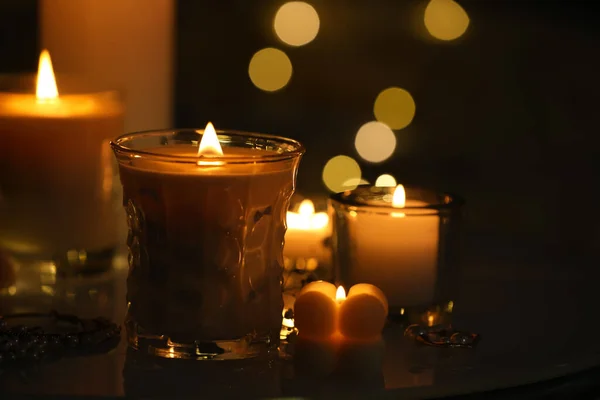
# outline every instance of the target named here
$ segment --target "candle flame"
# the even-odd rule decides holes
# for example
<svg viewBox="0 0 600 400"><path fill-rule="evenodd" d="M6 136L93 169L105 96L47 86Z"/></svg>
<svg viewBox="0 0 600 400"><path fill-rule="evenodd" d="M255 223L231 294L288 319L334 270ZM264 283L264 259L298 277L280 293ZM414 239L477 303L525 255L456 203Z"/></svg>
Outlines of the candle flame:
<svg viewBox="0 0 600 400"><path fill-rule="evenodd" d="M339 303L343 302L346 298L346 293L344 288L342 287L344 286L338 286L336 293L336 301Z"/></svg>
<svg viewBox="0 0 600 400"><path fill-rule="evenodd" d="M404 187L402 184L399 184L394 191L392 201L392 206L396 208L404 208L406 203L406 195ZM401 218L405 217L405 214L400 212L393 212L391 217Z"/></svg>
<svg viewBox="0 0 600 400"><path fill-rule="evenodd" d="M52 100L58 98L58 91L51 60L49 52L47 50L43 50L40 55L39 60L36 89L36 97L38 100L45 101Z"/></svg>
<svg viewBox="0 0 600 400"><path fill-rule="evenodd" d="M315 210L313 202L309 199L304 199L301 203L298 210L298 213L303 216L308 216L308 217L312 216L315 212Z"/></svg>
<svg viewBox="0 0 600 400"><path fill-rule="evenodd" d="M406 199L406 195L404 187L401 183L400 185L398 185L394 191L392 201L392 206L396 208L403 208L405 207Z"/></svg>
<svg viewBox="0 0 600 400"><path fill-rule="evenodd" d="M202 136L202 138L199 144L198 152L198 156L205 156L209 155L216 156L222 156L223 152L220 144L214 127L212 123L208 122Z"/></svg>

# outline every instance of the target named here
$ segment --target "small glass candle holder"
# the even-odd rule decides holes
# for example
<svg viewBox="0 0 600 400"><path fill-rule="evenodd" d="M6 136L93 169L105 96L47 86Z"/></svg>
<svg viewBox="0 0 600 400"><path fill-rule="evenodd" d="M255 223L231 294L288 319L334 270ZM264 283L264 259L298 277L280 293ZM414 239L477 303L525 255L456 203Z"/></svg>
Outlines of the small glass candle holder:
<svg viewBox="0 0 600 400"><path fill-rule="evenodd" d="M330 201L330 209L333 225L333 247L335 282L348 288L357 283L371 283L381 288L388 298L391 317L407 318L409 322L431 325L445 322L443 316L452 312L457 263L460 249L460 212L463 201L454 195L437 193L425 189L401 186L395 187L360 186L355 189L332 195Z"/></svg>
<svg viewBox="0 0 600 400"><path fill-rule="evenodd" d="M283 304L282 296L283 248L286 212L295 187L297 168L304 149L298 142L275 136L229 131L218 131L218 141L222 147L222 155L199 156L199 146L209 136L202 130L183 129L134 133L119 137L111 144L118 160L129 229L128 240L130 269L127 284L128 313L126 323L129 344L134 348L167 358L220 359L241 359L273 354L279 343Z"/></svg>

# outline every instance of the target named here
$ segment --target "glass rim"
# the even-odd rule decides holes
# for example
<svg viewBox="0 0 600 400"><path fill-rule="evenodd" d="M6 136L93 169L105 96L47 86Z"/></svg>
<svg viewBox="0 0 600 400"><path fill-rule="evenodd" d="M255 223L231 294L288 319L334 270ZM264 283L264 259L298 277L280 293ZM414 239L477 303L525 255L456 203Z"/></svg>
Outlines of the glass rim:
<svg viewBox="0 0 600 400"><path fill-rule="evenodd" d="M269 140L281 145L288 145L292 147L292 150L273 154L250 155L227 157L215 156L211 155L210 159L216 161L221 161L225 164L264 163L282 161L297 158L305 153L305 148L299 141L281 136L228 129L215 129L218 136L225 136L256 139ZM145 156L153 159L168 162L185 163L198 164L198 156L186 156L169 154L165 154L158 152L134 149L124 145L124 142L141 137L147 137L165 134L173 134L178 132L191 131L204 134L204 128L175 128L173 129L157 129L138 131L123 134L110 141L111 148L117 153L132 156Z"/></svg>
<svg viewBox="0 0 600 400"><path fill-rule="evenodd" d="M465 203L462 197L452 193L444 192L440 192L427 187L423 187L408 185L402 185L409 191L414 190L425 191L436 196L443 201L435 202L430 202L424 201L425 205L421 206L408 205L404 207L395 207L390 204L370 204L359 199L358 196L351 196L352 193L358 190L365 190L377 187L381 189L386 189L386 187L379 187L372 185L359 185L356 188L337 193L331 194L329 198L332 203L336 203L342 206L350 208L355 211L359 211L381 213L397 213L403 210L409 211L417 211L421 210L435 212L452 211L460 209ZM395 189L395 187L387 187L387 189Z"/></svg>

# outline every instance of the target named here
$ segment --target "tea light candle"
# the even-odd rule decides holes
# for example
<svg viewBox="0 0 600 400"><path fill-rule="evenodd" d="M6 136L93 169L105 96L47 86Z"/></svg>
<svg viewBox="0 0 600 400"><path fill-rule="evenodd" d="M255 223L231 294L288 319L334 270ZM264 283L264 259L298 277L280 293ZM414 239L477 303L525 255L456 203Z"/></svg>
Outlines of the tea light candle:
<svg viewBox="0 0 600 400"><path fill-rule="evenodd" d="M373 285L369 284L358 284L351 287L347 297L344 296L344 290L342 286L338 288L336 297L339 305L338 316L338 330L343 337L347 339L358 340L369 340L374 338L378 338L385 324L388 313L388 305L386 297L380 289Z"/></svg>
<svg viewBox="0 0 600 400"><path fill-rule="evenodd" d="M288 211L286 216L287 224L287 229L285 237L284 256L294 260L301 258L307 259L314 258L318 263L318 265L329 264L331 255L330 250L326 247L324 242L331 233L328 214L324 212L315 212L314 204L310 199L304 199L299 206L298 212Z"/></svg>
<svg viewBox="0 0 600 400"><path fill-rule="evenodd" d="M121 133L123 125L123 110L119 101L109 93L59 95L48 51L43 51L40 57L36 94L0 93L0 222L0 244L10 252L19 254L53 256L72 250L106 250L118 244L118 193L114 189L116 175L108 140Z"/></svg>

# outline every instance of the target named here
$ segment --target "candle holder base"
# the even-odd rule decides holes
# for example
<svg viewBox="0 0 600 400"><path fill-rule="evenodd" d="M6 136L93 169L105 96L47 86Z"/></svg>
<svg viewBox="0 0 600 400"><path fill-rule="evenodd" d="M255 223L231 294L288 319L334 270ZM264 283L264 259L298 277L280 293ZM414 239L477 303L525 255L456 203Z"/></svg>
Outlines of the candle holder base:
<svg viewBox="0 0 600 400"><path fill-rule="evenodd" d="M254 358L271 358L275 359L278 355L278 344L271 340L268 335L263 337L250 334L238 339L224 340L198 340L182 342L173 340L167 335L147 333L141 326L131 319L127 319L126 324L128 345L134 349L150 355L165 358L195 360L240 360Z"/></svg>

